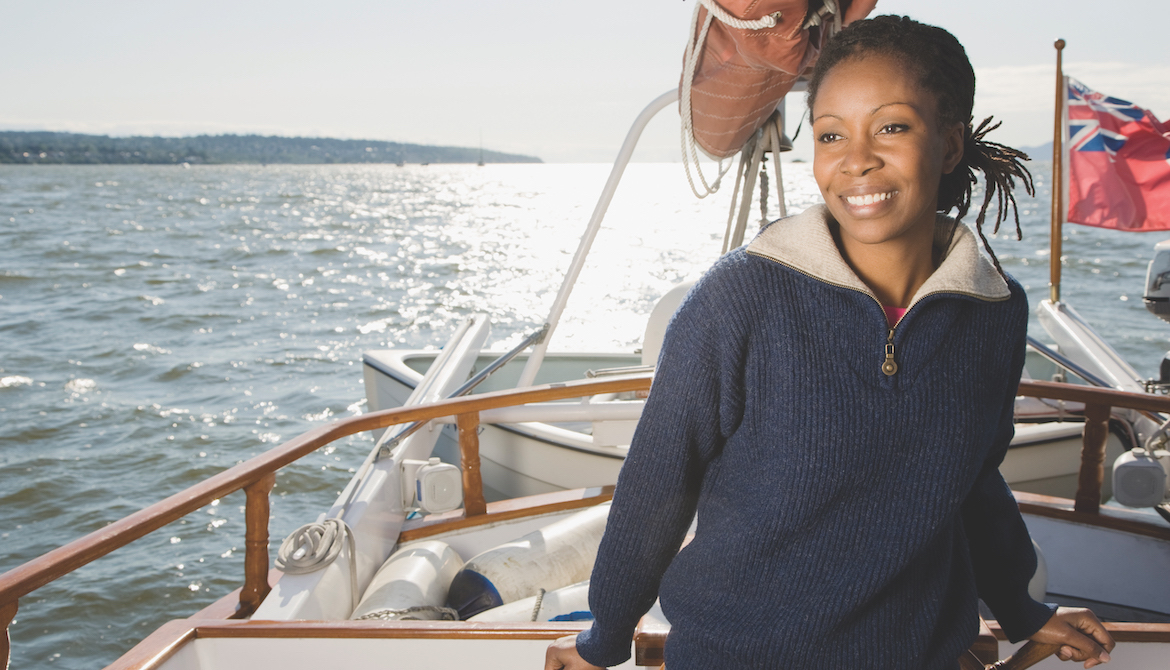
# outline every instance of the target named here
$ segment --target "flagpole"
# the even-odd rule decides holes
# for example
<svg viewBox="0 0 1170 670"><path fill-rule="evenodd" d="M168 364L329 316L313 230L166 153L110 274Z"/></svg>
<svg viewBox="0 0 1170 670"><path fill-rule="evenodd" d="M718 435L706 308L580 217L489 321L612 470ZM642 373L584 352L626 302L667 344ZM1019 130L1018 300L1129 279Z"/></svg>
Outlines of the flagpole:
<svg viewBox="0 0 1170 670"><path fill-rule="evenodd" d="M1062 69L1062 51L1066 44L1063 39L1059 39L1054 43L1057 53L1053 148L1053 174L1051 188L1052 193L1050 259L1050 301L1055 304L1060 302L1060 285L1061 273L1063 202L1063 129L1064 101L1066 94Z"/></svg>

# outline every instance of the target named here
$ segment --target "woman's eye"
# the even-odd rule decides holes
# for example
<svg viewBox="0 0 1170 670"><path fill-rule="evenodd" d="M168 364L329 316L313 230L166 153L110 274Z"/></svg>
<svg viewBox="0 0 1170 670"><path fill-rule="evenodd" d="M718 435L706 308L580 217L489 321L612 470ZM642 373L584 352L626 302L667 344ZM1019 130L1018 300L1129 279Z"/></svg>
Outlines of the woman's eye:
<svg viewBox="0 0 1170 670"><path fill-rule="evenodd" d="M908 126L905 124L886 124L881 128L880 133L885 134L896 134L908 130Z"/></svg>
<svg viewBox="0 0 1170 670"><path fill-rule="evenodd" d="M829 132L818 135L817 140L819 143L823 143L825 144L834 142L842 138L841 136L835 133Z"/></svg>

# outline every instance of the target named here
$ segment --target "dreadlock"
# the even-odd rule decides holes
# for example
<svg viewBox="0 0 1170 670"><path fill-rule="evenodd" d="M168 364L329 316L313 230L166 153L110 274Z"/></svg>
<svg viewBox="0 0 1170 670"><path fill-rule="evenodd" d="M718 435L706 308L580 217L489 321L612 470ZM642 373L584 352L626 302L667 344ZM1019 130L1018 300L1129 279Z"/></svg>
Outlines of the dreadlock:
<svg viewBox="0 0 1170 670"><path fill-rule="evenodd" d="M955 208L957 222L967 214L971 203L973 187L977 182L976 171L982 172L986 181L983 201L976 219L977 232L997 271L1003 276L1003 270L983 231L987 211L994 199L997 209L993 233L998 233L1001 223L1007 220L1009 205L1014 219L1017 239L1022 239L1018 210L1014 195L1015 179L1020 179L1029 195L1035 195L1031 174L1023 164L1029 158L1024 152L985 139L986 135L1000 126L989 117L974 128L972 115L975 87L975 75L963 47L953 35L941 28L920 23L904 16L880 16L854 22L829 40L819 58L808 86L808 106L811 112L820 86L826 74L843 61L865 54L874 54L892 57L905 64L917 77L919 85L936 95L940 128L963 122L965 127L963 156L958 166L940 179L937 210L945 213Z"/></svg>

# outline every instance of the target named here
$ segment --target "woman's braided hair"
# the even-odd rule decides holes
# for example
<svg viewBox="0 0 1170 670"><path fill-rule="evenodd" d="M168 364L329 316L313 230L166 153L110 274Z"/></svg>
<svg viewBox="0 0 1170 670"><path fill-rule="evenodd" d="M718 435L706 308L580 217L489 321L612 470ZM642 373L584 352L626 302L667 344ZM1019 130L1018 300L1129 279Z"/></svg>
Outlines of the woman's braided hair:
<svg viewBox="0 0 1170 670"><path fill-rule="evenodd" d="M1000 125L989 117L973 128L972 113L975 88L975 75L963 47L953 35L941 28L916 22L908 17L879 16L854 22L830 39L821 53L808 86L808 106L811 113L819 88L827 73L843 61L866 54L878 54L895 58L918 76L919 85L936 95L940 127L947 127L960 122L965 125L963 158L952 172L942 175L939 188L937 210L944 213L956 208L955 220L961 220L968 212L977 171L983 172L986 183L984 197L976 221L977 231L997 270L1002 275L1003 271L981 227L991 202L996 200L997 212L993 234L997 233L1001 223L1007 219L1009 204L1013 214L1018 239L1022 238L1014 192L1016 177L1020 178L1029 195L1035 195L1032 177L1021 161L1029 160L1027 155L1015 149L985 139L986 135Z"/></svg>

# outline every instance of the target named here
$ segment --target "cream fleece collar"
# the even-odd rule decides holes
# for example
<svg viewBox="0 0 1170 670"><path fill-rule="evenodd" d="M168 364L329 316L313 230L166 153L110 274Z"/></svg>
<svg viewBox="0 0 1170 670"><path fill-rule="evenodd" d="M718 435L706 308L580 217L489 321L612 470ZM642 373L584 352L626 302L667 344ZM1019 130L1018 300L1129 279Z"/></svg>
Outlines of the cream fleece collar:
<svg viewBox="0 0 1170 670"><path fill-rule="evenodd" d="M746 248L748 253L773 260L824 282L873 295L872 291L860 280L840 255L829 228L830 216L825 205L814 206L795 216L776 221L760 233ZM937 293L955 293L990 301L1001 301L1010 298L1010 288L988 259L981 253L975 234L965 225L958 225L939 267L918 290L911 301L911 305L927 295ZM954 224L953 219L938 214L934 243L939 247L945 245Z"/></svg>

